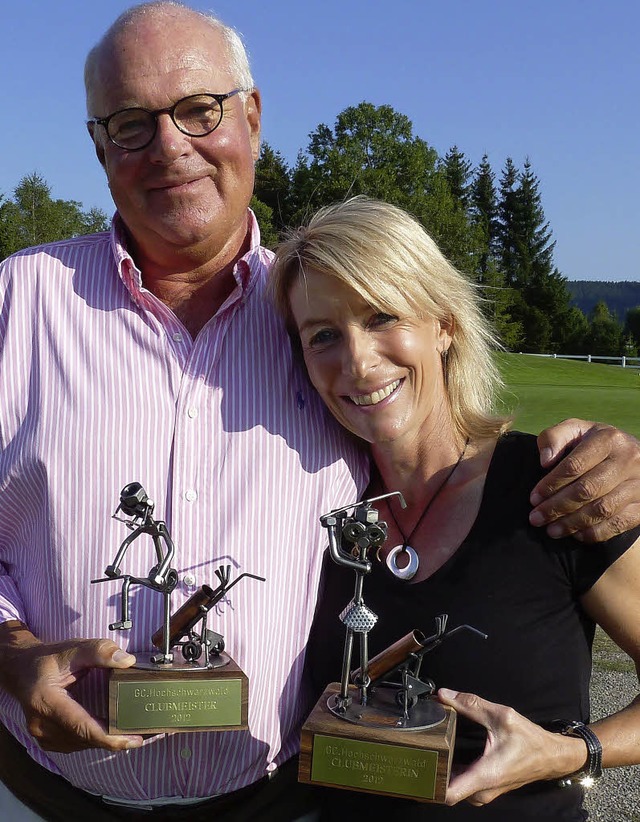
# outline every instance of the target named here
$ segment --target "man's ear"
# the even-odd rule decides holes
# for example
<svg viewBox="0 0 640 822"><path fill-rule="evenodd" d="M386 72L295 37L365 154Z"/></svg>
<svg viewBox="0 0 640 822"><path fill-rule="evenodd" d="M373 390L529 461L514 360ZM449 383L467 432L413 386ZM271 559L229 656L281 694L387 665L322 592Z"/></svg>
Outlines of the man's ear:
<svg viewBox="0 0 640 822"><path fill-rule="evenodd" d="M97 138L95 131L96 124L91 122L87 122L87 128L88 132L93 143L95 152L98 159L103 168L105 167L105 161L104 148Z"/></svg>
<svg viewBox="0 0 640 822"><path fill-rule="evenodd" d="M245 114L249 128L250 134L250 140L254 162L258 159L260 152L261 114L261 96L259 90L254 88L248 96L245 105Z"/></svg>

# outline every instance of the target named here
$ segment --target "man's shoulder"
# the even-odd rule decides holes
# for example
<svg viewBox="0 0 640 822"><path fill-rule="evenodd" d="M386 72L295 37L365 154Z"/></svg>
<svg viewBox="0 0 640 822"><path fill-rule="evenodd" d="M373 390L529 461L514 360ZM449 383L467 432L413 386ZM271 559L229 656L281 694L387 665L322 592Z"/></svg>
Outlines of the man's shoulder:
<svg viewBox="0 0 640 822"><path fill-rule="evenodd" d="M44 267L48 270L58 268L73 268L83 260L96 262L101 256L109 254L111 243L110 232L100 232L94 234L82 235L75 237L25 248L14 253L1 262L0 266L10 271L15 270L37 270Z"/></svg>
<svg viewBox="0 0 640 822"><path fill-rule="evenodd" d="M94 234L84 235L30 247L18 251L0 262L0 278L7 283L12 280L27 282L50 282L86 271L87 276L98 269L103 269L114 260L110 232L101 232Z"/></svg>
<svg viewBox="0 0 640 822"><path fill-rule="evenodd" d="M31 247L18 251L0 263L0 301L5 312L11 311L20 314L34 310L35 303L48 300L47 295L55 301L66 300L76 294L86 306L94 304L106 281L114 278L117 267L111 243L111 237L107 231L96 234L85 235Z"/></svg>
<svg viewBox="0 0 640 822"><path fill-rule="evenodd" d="M261 245L257 245L250 249L245 258L248 262L250 260L258 266L266 270L269 269L275 256L274 252L267 248Z"/></svg>
<svg viewBox="0 0 640 822"><path fill-rule="evenodd" d="M84 254L88 249L95 250L103 246L109 248L111 239L109 230L50 242L28 247L17 251L8 257L4 262L9 262L25 258L35 258L41 256L54 258L64 256Z"/></svg>

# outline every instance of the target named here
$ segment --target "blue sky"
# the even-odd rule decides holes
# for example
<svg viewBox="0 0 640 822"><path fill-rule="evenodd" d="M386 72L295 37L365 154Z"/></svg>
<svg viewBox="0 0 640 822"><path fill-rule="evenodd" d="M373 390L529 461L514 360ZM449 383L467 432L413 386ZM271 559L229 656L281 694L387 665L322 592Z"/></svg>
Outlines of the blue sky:
<svg viewBox="0 0 640 822"><path fill-rule="evenodd" d="M543 204L556 241L555 262L568 279L640 280L639 227L640 48L640 4L635 0L538 0L534 3L521 0L396 0L392 3L360 0L258 0L205 2L194 0L193 7L212 11L239 30L245 38L264 105L263 137L292 164L318 123L333 124L339 111L363 101L390 105L411 119L415 132L443 155L455 143L475 165L486 151L498 177L507 155L520 167L528 156L541 182ZM113 211L108 189L84 128L83 64L86 53L120 12L131 4L118 0L6 0L0 10L2 99L0 139L0 192L10 196L21 177L36 170L49 182L54 196Z"/></svg>

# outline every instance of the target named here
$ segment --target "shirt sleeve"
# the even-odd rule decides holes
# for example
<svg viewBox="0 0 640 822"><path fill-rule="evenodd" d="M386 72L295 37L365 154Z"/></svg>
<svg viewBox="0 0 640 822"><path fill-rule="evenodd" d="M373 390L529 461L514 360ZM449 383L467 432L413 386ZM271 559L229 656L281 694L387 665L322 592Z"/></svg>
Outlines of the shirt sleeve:
<svg viewBox="0 0 640 822"><path fill-rule="evenodd" d="M562 540L566 547L566 553L565 557L568 572L572 581L574 593L578 596L582 596L592 587L611 565L627 551L640 537L640 526L606 541L587 545L572 539Z"/></svg>
<svg viewBox="0 0 640 822"><path fill-rule="evenodd" d="M0 563L0 623L15 619L27 623L25 611L22 601L17 588L14 582L7 573L6 569Z"/></svg>
<svg viewBox="0 0 640 822"><path fill-rule="evenodd" d="M549 538L543 529L536 529L548 551L559 561L576 597L581 596L591 588L608 568L640 538L640 525L638 527L600 543L586 544L570 537L557 540ZM511 488L515 505L521 501L523 505L522 513L527 516L530 509L528 498L530 491L538 480L547 472L540 467L536 436L520 432L509 432L502 438L504 459L508 460L500 473L500 477L508 476L512 478Z"/></svg>

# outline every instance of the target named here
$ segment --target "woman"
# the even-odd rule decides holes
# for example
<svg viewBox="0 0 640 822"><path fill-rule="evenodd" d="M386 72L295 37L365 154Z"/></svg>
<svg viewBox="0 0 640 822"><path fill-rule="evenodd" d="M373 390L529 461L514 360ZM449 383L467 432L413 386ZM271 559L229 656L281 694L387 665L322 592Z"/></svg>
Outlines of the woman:
<svg viewBox="0 0 640 822"><path fill-rule="evenodd" d="M392 497L376 504L389 529L387 541L365 582L365 601L380 618L369 638L371 656L415 628L431 635L435 615L448 612L451 626L468 623L490 635L485 643L470 634L458 634L426 657L422 669L442 687L439 698L459 711L455 774L450 781L445 807L335 790L326 792L337 809L433 820L583 820L582 791L575 778L569 787L559 788L558 782L590 765L595 774L600 743L605 768L640 762L640 702L571 736L550 731L552 720L589 721L588 691L594 624L598 623L636 662L640 664L640 543L637 531L590 549L571 539L554 541L528 525L529 491L540 473L534 437L508 432L508 420L493 411L499 380L490 352L495 341L482 315L474 287L450 265L418 223L392 205L359 197L323 210L279 247L273 272L272 293L300 344L310 379L335 417L352 433L369 444L374 465L367 497L400 490L408 505L403 510ZM310 669L318 690L339 677L343 629L337 615L351 598L353 577L327 561L324 588L308 653Z"/></svg>

